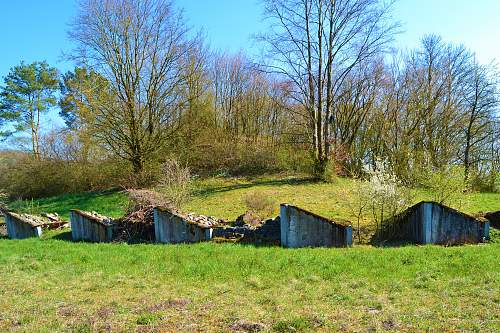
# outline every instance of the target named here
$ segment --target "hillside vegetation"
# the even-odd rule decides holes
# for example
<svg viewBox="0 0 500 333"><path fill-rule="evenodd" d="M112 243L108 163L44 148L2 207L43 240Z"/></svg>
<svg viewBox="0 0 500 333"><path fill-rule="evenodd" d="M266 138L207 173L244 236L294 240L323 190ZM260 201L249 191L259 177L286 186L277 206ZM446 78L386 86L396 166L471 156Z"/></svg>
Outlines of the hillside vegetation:
<svg viewBox="0 0 500 333"><path fill-rule="evenodd" d="M350 220L355 220L349 204L353 199L349 190L354 186L354 181L346 178L338 178L332 183L326 183L314 181L306 177L269 176L250 178L209 178L196 181L192 199L184 205L183 210L203 214L216 216L232 222L246 210L244 197L250 193L259 192L275 201L275 209L274 214L279 214L279 203L290 203L332 219L339 218ZM127 204L127 198L125 193L120 191L108 191L77 194L71 194L36 200L15 201L9 204L10 209L28 212L39 213L44 211L56 212L68 220L70 209L76 208L84 210L92 210L111 217L118 217L123 214ZM500 210L500 193L469 193L461 195L451 202L450 206L471 214L492 211ZM421 189L413 190L415 203L424 200L432 200L434 193ZM365 224L370 224L370 220L366 218Z"/></svg>
<svg viewBox="0 0 500 333"><path fill-rule="evenodd" d="M498 298L500 291L500 265L496 258L500 247L498 231L493 230L490 244L457 247L419 246L384 248L357 245L350 249L289 249L226 244L164 245L89 244L72 242L68 231L46 232L42 239L15 241L0 238L0 265L2 269L0 307L4 309L0 321L0 330L89 332L96 331L162 331L263 332L400 331L495 331L499 329ZM351 218L345 190L355 185L352 180L340 179L331 184L314 182L306 178L268 176L250 180L242 178L215 178L197 180L192 200L183 209L219 216L232 221L245 210L244 197L250 193L263 193L277 202L290 202L331 218ZM115 217L122 215L128 202L125 192L111 191L107 192L69 195L30 201L16 201L9 204L11 209L36 213L43 211L57 212L66 219L70 208L93 210ZM466 211L471 212L500 210L500 194L463 194L455 206L467 202ZM414 200L430 199L433 194L419 189Z"/></svg>

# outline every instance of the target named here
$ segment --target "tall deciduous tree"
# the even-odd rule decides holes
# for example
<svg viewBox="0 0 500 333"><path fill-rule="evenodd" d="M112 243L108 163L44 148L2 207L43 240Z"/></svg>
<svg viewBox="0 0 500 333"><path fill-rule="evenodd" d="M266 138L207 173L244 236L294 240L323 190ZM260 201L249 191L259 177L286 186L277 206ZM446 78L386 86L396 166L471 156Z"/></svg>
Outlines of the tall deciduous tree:
<svg viewBox="0 0 500 333"><path fill-rule="evenodd" d="M498 73L494 67L491 66L479 65L475 59L471 65L471 70L464 88L465 101L464 134L463 161L465 172L465 179L469 177L471 166L476 165L487 156L490 151L491 141L495 141L495 112L500 104L500 99L497 79ZM496 136L500 136L497 129Z"/></svg>
<svg viewBox="0 0 500 333"><path fill-rule="evenodd" d="M72 26L70 36L78 46L74 54L74 58L82 62L109 82L109 92L113 99L104 102L95 99L88 109L93 112L92 133L118 155L131 162L135 172L140 172L146 163L160 147L162 142L170 137L179 117L182 94L178 93L186 79L183 63L193 42L187 37L188 31L181 16L174 9L170 1L160 0L84 0L81 4L79 14Z"/></svg>
<svg viewBox="0 0 500 333"><path fill-rule="evenodd" d="M337 98L343 82L355 67L383 51L396 31L398 25L388 21L392 2L376 0L264 0L266 16L270 23L270 32L260 37L268 46L270 59L267 65L268 70L281 74L295 86L295 101L302 105L309 119L308 124L315 161L318 168L318 173L323 173L329 159L332 141L330 125L337 121L333 112Z"/></svg>
<svg viewBox="0 0 500 333"><path fill-rule="evenodd" d="M9 128L1 133L0 136L7 137L19 132L30 131L31 138L32 151L36 159L40 158L40 150L39 143L41 119L41 115L46 112L52 107L56 105L55 94L59 87L58 80L58 71L54 68L50 67L46 62L35 62L31 64L21 64L11 69L9 73L4 79L5 86L1 87L0 98L0 124Z"/></svg>

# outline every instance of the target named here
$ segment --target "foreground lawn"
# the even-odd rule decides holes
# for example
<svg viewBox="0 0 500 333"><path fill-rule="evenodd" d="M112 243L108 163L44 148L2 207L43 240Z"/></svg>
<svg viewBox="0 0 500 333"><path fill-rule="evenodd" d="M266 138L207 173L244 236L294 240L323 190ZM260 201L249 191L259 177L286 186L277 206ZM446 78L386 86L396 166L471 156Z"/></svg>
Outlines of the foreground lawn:
<svg viewBox="0 0 500 333"><path fill-rule="evenodd" d="M475 331L492 332L500 330L500 279L499 244L444 248L431 246L422 247L384 248L360 247L349 249L304 249L294 250L234 245L206 244L172 246L146 245L86 244L52 239L14 241L0 238L0 266L2 270L0 282L0 331L37 332L69 331L73 332L108 331L233 331L240 321L258 323L267 331L283 332L380 331Z"/></svg>

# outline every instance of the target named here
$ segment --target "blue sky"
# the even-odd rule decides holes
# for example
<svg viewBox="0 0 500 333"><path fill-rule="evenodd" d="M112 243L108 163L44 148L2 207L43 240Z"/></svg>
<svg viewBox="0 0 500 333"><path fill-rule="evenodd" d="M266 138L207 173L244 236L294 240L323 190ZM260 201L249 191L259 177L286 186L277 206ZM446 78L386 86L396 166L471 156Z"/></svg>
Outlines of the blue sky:
<svg viewBox="0 0 500 333"><path fill-rule="evenodd" d="M396 5L393 16L402 23L404 32L397 38L396 45L400 48L415 48L423 35L431 33L441 35L445 41L463 44L475 52L479 60L486 63L496 59L500 62L500 0L399 0ZM71 44L68 40L66 33L68 26L75 14L77 1L69 0L0 0L0 77L4 77L12 66L18 65L21 60L28 62L39 60L45 60L62 71L71 70L72 64L63 60L62 54L71 50ZM233 52L240 50L250 50L255 48L251 35L263 31L264 25L261 18L262 11L259 0L176 0L176 5L183 9L190 26L197 30L202 29L212 47ZM61 124L57 117L47 117L44 127L48 129Z"/></svg>

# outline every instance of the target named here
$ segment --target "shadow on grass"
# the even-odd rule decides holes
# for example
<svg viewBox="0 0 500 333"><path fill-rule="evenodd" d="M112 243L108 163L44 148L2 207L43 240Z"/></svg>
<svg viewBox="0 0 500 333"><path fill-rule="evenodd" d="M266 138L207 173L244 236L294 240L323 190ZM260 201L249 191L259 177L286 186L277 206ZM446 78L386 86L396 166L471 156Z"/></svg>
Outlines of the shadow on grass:
<svg viewBox="0 0 500 333"><path fill-rule="evenodd" d="M86 241L82 240L76 241L73 240L71 231L65 231L63 232L55 233L46 235L45 239L57 240L64 241L72 243L79 243L96 244L99 242ZM121 241L117 240L106 243L110 244L119 244L138 245L151 244L155 244L154 240L132 238L127 241Z"/></svg>
<svg viewBox="0 0 500 333"><path fill-rule="evenodd" d="M41 199L40 202L46 205L56 204L60 206L64 205L68 209L70 209L81 206L86 206L89 201L97 199L103 196L114 194L121 191L117 189L113 189L111 190L102 191L96 192L91 192L75 194L69 194L61 196L44 199Z"/></svg>
<svg viewBox="0 0 500 333"><path fill-rule="evenodd" d="M277 186L288 185L292 186L305 185L319 183L319 181L313 178L309 177L302 178L282 179L256 180L243 184L237 184L222 186L213 186L195 191L195 195L202 196L207 196L213 194L227 192L235 190L251 188L257 186Z"/></svg>
<svg viewBox="0 0 500 333"><path fill-rule="evenodd" d="M73 242L72 235L71 231L65 231L52 236L49 236L50 239L59 240L70 242Z"/></svg>
<svg viewBox="0 0 500 333"><path fill-rule="evenodd" d="M402 240L393 240L389 241L375 241L369 244L373 246L373 247L384 248L395 248L402 247L420 245L418 244L413 242Z"/></svg>
<svg viewBox="0 0 500 333"><path fill-rule="evenodd" d="M281 248L281 246L280 244L272 243L260 243L242 242L236 242L231 244L238 245L247 248ZM232 243L219 243L222 244L230 244Z"/></svg>
<svg viewBox="0 0 500 333"><path fill-rule="evenodd" d="M35 200L19 200L8 203L9 209L16 212L34 214L39 214L42 212L58 213L64 219L69 219L69 213L71 209L76 209L98 211L106 211L106 215L116 217L121 214L126 203L126 196L121 197L120 194L122 191L118 189L104 191L80 193L74 194L68 194L46 198L42 198Z"/></svg>

